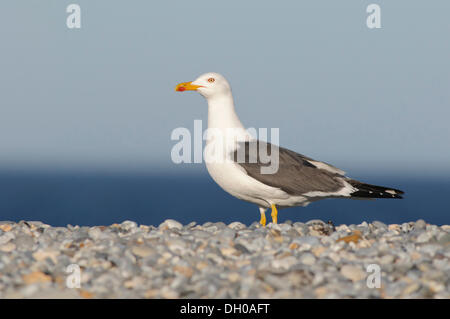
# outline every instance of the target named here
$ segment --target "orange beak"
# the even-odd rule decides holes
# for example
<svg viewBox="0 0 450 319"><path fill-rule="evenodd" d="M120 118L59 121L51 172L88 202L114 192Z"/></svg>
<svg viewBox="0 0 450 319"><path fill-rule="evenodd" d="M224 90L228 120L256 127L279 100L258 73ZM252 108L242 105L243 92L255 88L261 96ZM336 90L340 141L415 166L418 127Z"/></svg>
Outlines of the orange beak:
<svg viewBox="0 0 450 319"><path fill-rule="evenodd" d="M179 84L175 87L175 91L181 92L186 91L193 90L193 91L197 90L199 87L203 87L199 85L193 85L192 82L184 82Z"/></svg>

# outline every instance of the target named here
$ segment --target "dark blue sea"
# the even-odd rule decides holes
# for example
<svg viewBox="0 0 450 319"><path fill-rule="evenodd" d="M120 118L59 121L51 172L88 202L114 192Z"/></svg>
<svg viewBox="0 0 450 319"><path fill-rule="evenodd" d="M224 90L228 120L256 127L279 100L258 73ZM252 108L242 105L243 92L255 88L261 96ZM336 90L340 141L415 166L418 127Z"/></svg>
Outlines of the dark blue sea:
<svg viewBox="0 0 450 319"><path fill-rule="evenodd" d="M259 220L259 210L255 205L238 200L221 190L206 173L180 175L175 174L137 173L101 173L17 171L0 171L0 220L18 221L23 220L38 220L54 226L79 225L108 225L126 220L132 220L140 224L158 225L167 218L178 220L184 224L194 221L198 223L221 221L227 223L239 221L248 225ZM331 220L335 225L344 224L355 224L377 220L386 223L401 223L421 219L434 224L450 224L450 211L447 200L450 195L450 176L444 177L422 178L403 176L389 177L372 174L365 182L402 189L406 192L404 200L381 199L373 201L362 201L342 199L328 199L313 203L306 208L300 207L284 209L279 212L279 222L286 220L305 222L312 219Z"/></svg>

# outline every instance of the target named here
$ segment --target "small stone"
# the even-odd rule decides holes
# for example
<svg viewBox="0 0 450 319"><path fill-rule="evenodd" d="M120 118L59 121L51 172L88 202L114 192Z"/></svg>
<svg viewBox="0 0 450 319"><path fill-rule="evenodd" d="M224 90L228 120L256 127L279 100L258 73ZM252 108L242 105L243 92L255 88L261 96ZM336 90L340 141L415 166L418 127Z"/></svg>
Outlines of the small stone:
<svg viewBox="0 0 450 319"><path fill-rule="evenodd" d="M98 240L102 235L102 230L98 227L93 227L89 229L88 233L89 237L95 240Z"/></svg>
<svg viewBox="0 0 450 319"><path fill-rule="evenodd" d="M320 244L320 240L317 237L313 236L303 236L301 237L295 238L293 242L297 243L301 245L307 244L313 247L318 245Z"/></svg>
<svg viewBox="0 0 450 319"><path fill-rule="evenodd" d="M424 284L434 293L438 293L445 290L445 286L441 283L435 281L425 280L424 279Z"/></svg>
<svg viewBox="0 0 450 319"><path fill-rule="evenodd" d="M323 246L318 246L316 247L315 247L311 250L313 254L317 257L318 257L327 250L327 248Z"/></svg>
<svg viewBox="0 0 450 319"><path fill-rule="evenodd" d="M245 254L251 254L250 250L245 246L239 243L237 244L235 244L234 247L236 250L240 251Z"/></svg>
<svg viewBox="0 0 450 319"><path fill-rule="evenodd" d="M247 227L245 228L248 230L253 230L261 228L265 228L259 223L261 222L255 221L252 223Z"/></svg>
<svg viewBox="0 0 450 319"><path fill-rule="evenodd" d="M414 228L417 229L422 230L420 229L425 229L426 227L426 222L422 219L417 220L414 224Z"/></svg>
<svg viewBox="0 0 450 319"><path fill-rule="evenodd" d="M448 234L445 234L439 238L438 243L442 245L448 245L450 242L450 233L446 233Z"/></svg>
<svg viewBox="0 0 450 319"><path fill-rule="evenodd" d="M168 219L159 225L159 229L163 230L172 229L177 229L181 230L183 227L184 226L180 223L176 221L171 219Z"/></svg>
<svg viewBox="0 0 450 319"><path fill-rule="evenodd" d="M419 289L420 287L420 285L416 283L413 283L409 285L402 291L403 295L407 296L413 293Z"/></svg>
<svg viewBox="0 0 450 319"><path fill-rule="evenodd" d="M0 237L0 245L3 245L14 239L15 239L15 235L11 232L8 232L6 233L1 236Z"/></svg>
<svg viewBox="0 0 450 319"><path fill-rule="evenodd" d="M385 224L379 221L373 221L372 224L375 228L386 229L388 229L388 226Z"/></svg>
<svg viewBox="0 0 450 319"><path fill-rule="evenodd" d="M223 247L225 248L221 248L220 250L223 256L229 257L230 256L236 256L240 254L238 250L232 247Z"/></svg>
<svg viewBox="0 0 450 319"><path fill-rule="evenodd" d="M351 281L356 282L365 278L366 278L366 273L358 267L351 265L343 265L340 271L342 275L348 279L353 280Z"/></svg>
<svg viewBox="0 0 450 319"><path fill-rule="evenodd" d="M89 238L88 230L84 229L83 230L79 229L78 230L74 230L73 235L73 241L78 243L82 243L87 239ZM83 247L84 247L84 244L80 246Z"/></svg>
<svg viewBox="0 0 450 319"><path fill-rule="evenodd" d="M30 298L40 290L39 287L40 289L39 285L35 284L25 286L22 290L21 288L21 292L25 298Z"/></svg>
<svg viewBox="0 0 450 319"><path fill-rule="evenodd" d="M293 225L295 229L299 234L299 235L304 236L308 235L310 231L307 225L302 223L294 223L294 225Z"/></svg>
<svg viewBox="0 0 450 319"><path fill-rule="evenodd" d="M178 265L173 267L173 271L181 274L188 278L192 277L192 276L194 272L192 268L189 267L179 266Z"/></svg>
<svg viewBox="0 0 450 319"><path fill-rule="evenodd" d="M340 225L336 227L336 231L347 233L351 232L350 228L347 225L343 224L341 225Z"/></svg>
<svg viewBox="0 0 450 319"><path fill-rule="evenodd" d="M311 229L310 228L309 233L311 236L315 236L318 237L322 235L322 233L315 229Z"/></svg>
<svg viewBox="0 0 450 319"><path fill-rule="evenodd" d="M410 256L411 256L412 260L417 260L421 258L422 256L421 254L415 251L413 252L412 252Z"/></svg>
<svg viewBox="0 0 450 319"><path fill-rule="evenodd" d="M128 289L132 289L136 288L140 286L144 280L144 278L140 277L135 277L131 279L124 282L124 287Z"/></svg>
<svg viewBox="0 0 450 319"><path fill-rule="evenodd" d="M9 232L12 228L13 227L9 224L1 224L0 227L1 230L5 232Z"/></svg>
<svg viewBox="0 0 450 319"><path fill-rule="evenodd" d="M140 245L136 246L133 246L131 250L134 255L144 258L151 255L155 253L155 250L152 248L146 246Z"/></svg>
<svg viewBox="0 0 450 319"><path fill-rule="evenodd" d="M366 221L362 222L362 223L358 225L358 227L365 228L369 227L368 226L368 223Z"/></svg>
<svg viewBox="0 0 450 319"><path fill-rule="evenodd" d="M22 233L22 234L17 235L15 239L15 244L19 250L30 250L32 249L34 245L34 241L32 236L25 234Z"/></svg>
<svg viewBox="0 0 450 319"><path fill-rule="evenodd" d="M352 242L354 243L358 243L358 241L362 238L362 234L361 231L357 230L354 230L351 235L346 236L338 239L337 242L344 241L342 242L348 243Z"/></svg>
<svg viewBox="0 0 450 319"><path fill-rule="evenodd" d="M314 264L316 260L316 258L310 253L304 253L300 258L300 262L306 265L310 266Z"/></svg>
<svg viewBox="0 0 450 319"><path fill-rule="evenodd" d="M206 239L210 238L211 236L212 235L208 232L201 230L197 229L192 231L192 235L197 238Z"/></svg>
<svg viewBox="0 0 450 319"><path fill-rule="evenodd" d="M285 232L289 231L292 227L290 224L284 223L283 224L279 224L280 230L281 232Z"/></svg>
<svg viewBox="0 0 450 319"><path fill-rule="evenodd" d="M9 242L5 244L0 246L0 251L6 252L7 253L15 250L16 249L16 245L11 242Z"/></svg>
<svg viewBox="0 0 450 319"><path fill-rule="evenodd" d="M310 226L317 225L325 225L327 224L323 221L318 219L313 219L315 220L311 220L307 222L306 221L306 225Z"/></svg>
<svg viewBox="0 0 450 319"><path fill-rule="evenodd" d="M229 224L228 227L235 230L241 230L246 228L247 227L243 224L239 222L233 222Z"/></svg>
<svg viewBox="0 0 450 319"><path fill-rule="evenodd" d="M275 228L271 228L269 232L268 238L278 243L283 243L283 236L281 235L281 231Z"/></svg>
<svg viewBox="0 0 450 319"><path fill-rule="evenodd" d="M24 282L28 285L36 283L40 283L51 282L52 280L52 278L50 276L43 273L39 271L36 271L29 274L23 276L23 278Z"/></svg>
<svg viewBox="0 0 450 319"><path fill-rule="evenodd" d="M89 299L93 298L93 294L91 292L84 290L80 290L80 295L82 298Z"/></svg>
<svg viewBox="0 0 450 319"><path fill-rule="evenodd" d="M428 242L432 238L431 234L427 232L424 232L420 234L417 238L416 242L419 243L424 243Z"/></svg>
<svg viewBox="0 0 450 319"><path fill-rule="evenodd" d="M411 231L412 227L410 224L411 223L403 223L401 226L401 228L402 232L407 233Z"/></svg>
<svg viewBox="0 0 450 319"><path fill-rule="evenodd" d="M288 256L288 257L281 259L276 259L272 261L272 267L275 268L279 268L287 270L288 269L296 263L297 263L297 259L296 258L292 256Z"/></svg>
<svg viewBox="0 0 450 319"><path fill-rule="evenodd" d="M395 258L394 256L390 255L384 255L384 256L380 258L379 263L385 265L392 264L394 262Z"/></svg>
<svg viewBox="0 0 450 319"><path fill-rule="evenodd" d="M199 270L202 270L208 267L209 265L208 263L204 261L201 261L196 264L196 268Z"/></svg>
<svg viewBox="0 0 450 319"><path fill-rule="evenodd" d="M335 227L331 224L327 224L320 220L313 220L306 223L309 229L309 233L310 235L319 237L322 236L328 236L334 232L335 231Z"/></svg>
<svg viewBox="0 0 450 319"><path fill-rule="evenodd" d="M133 221L125 220L127 221L122 222L120 226L123 229L129 231L132 229L137 228L137 223Z"/></svg>
<svg viewBox="0 0 450 319"><path fill-rule="evenodd" d="M240 277L242 276L238 274L240 273L233 272L228 275L228 280L233 283L236 282L240 281L242 277Z"/></svg>
<svg viewBox="0 0 450 319"><path fill-rule="evenodd" d="M179 297L179 293L174 290L168 287L163 287L160 292L162 298L169 299L175 299Z"/></svg>
<svg viewBox="0 0 450 319"><path fill-rule="evenodd" d="M207 227L203 226L203 229L208 232L210 233L214 233L218 231L219 229L220 228L216 225L213 224L208 226Z"/></svg>
<svg viewBox="0 0 450 319"><path fill-rule="evenodd" d="M193 227L197 225L198 224L194 221L191 222L186 225L187 230L188 229L193 228Z"/></svg>
<svg viewBox="0 0 450 319"><path fill-rule="evenodd" d="M222 238L230 239L234 239L236 236L236 231L228 227L221 229L217 235Z"/></svg>
<svg viewBox="0 0 450 319"><path fill-rule="evenodd" d="M33 258L37 261L42 261L48 258L50 258L53 262L55 265L58 261L57 258L60 254L59 251L53 250L40 250L33 253Z"/></svg>
<svg viewBox="0 0 450 319"><path fill-rule="evenodd" d="M158 295L159 291L159 289L150 289L146 291L144 297L150 299L154 298Z"/></svg>
<svg viewBox="0 0 450 319"><path fill-rule="evenodd" d="M314 292L315 292L316 297L320 299L323 299L328 293L329 292L327 287L323 286L316 288Z"/></svg>
<svg viewBox="0 0 450 319"><path fill-rule="evenodd" d="M397 224L391 224L388 226L388 230L397 230L397 231L401 229L401 227Z"/></svg>

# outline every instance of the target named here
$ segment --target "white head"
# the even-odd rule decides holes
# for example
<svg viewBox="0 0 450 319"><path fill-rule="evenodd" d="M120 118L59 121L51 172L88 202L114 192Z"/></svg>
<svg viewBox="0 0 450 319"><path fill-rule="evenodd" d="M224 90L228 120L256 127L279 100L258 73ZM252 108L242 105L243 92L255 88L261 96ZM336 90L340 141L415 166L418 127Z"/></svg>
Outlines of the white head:
<svg viewBox="0 0 450 319"><path fill-rule="evenodd" d="M180 92L189 90L198 92L207 99L225 95L231 95L231 88L227 80L222 75L212 72L211 72L200 75L198 78L191 82L185 82L181 83L176 86L175 90Z"/></svg>

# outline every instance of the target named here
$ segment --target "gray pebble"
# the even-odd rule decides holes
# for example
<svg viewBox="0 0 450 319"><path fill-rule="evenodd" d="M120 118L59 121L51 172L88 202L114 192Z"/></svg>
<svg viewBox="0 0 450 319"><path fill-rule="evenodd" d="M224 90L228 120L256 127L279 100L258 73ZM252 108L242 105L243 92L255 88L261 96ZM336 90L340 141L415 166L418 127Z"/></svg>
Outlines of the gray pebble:
<svg viewBox="0 0 450 319"><path fill-rule="evenodd" d="M420 219L416 221L414 225L414 228L417 229L421 230L426 228L426 222L424 220Z"/></svg>
<svg viewBox="0 0 450 319"><path fill-rule="evenodd" d="M295 239L294 238L294 242L301 244L308 244L312 246L315 246L319 244L320 242L319 238L312 236L301 236L303 237L299 237Z"/></svg>
<svg viewBox="0 0 450 319"><path fill-rule="evenodd" d="M373 221L372 224L373 227L385 230L389 229L388 228L388 226L386 224L379 221Z"/></svg>
<svg viewBox="0 0 450 319"><path fill-rule="evenodd" d="M32 238L30 235L24 234L20 234L15 237L14 243L17 247L18 249L23 250L30 250L33 248L34 244L33 236Z"/></svg>
<svg viewBox="0 0 450 319"><path fill-rule="evenodd" d="M159 225L159 229L177 229L181 230L183 227L184 226L180 223L176 221L171 219L168 219L164 221L164 222Z"/></svg>

